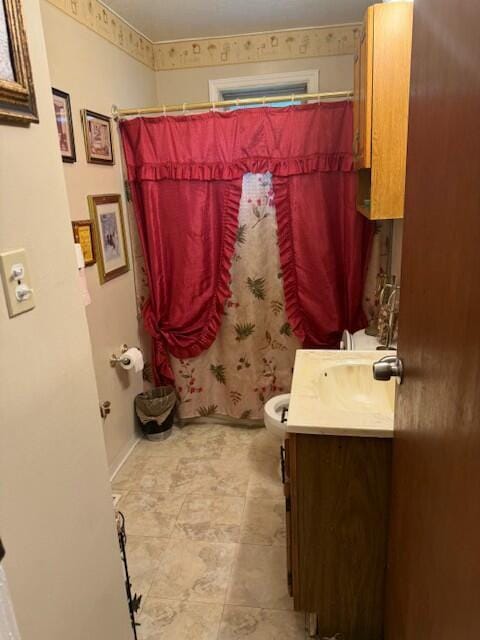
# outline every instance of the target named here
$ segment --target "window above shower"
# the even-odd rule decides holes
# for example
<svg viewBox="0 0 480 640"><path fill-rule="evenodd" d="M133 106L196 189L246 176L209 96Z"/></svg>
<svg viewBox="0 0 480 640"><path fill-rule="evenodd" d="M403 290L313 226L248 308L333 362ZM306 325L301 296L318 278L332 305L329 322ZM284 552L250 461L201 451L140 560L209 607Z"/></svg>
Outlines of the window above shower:
<svg viewBox="0 0 480 640"><path fill-rule="evenodd" d="M303 70L296 72L268 74L252 76L217 79L209 81L209 87L210 101L215 102L226 100L232 100L248 98L256 98L315 93L319 91L319 70ZM294 104L301 104L300 100L281 101L267 103L271 107L282 107ZM249 108L263 106L260 104L243 105L228 107L224 110L231 110L239 108Z"/></svg>

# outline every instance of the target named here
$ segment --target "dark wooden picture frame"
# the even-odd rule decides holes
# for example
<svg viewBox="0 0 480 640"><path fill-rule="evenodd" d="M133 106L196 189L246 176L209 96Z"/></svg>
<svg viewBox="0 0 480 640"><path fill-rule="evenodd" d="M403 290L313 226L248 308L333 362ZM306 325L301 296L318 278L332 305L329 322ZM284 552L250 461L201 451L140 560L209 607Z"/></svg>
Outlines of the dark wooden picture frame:
<svg viewBox="0 0 480 640"><path fill-rule="evenodd" d="M3 58L3 70L9 69L7 73L0 74L0 123L27 125L39 122L34 87L27 42L23 19L21 0L0 0L0 54Z"/></svg>
<svg viewBox="0 0 480 640"><path fill-rule="evenodd" d="M85 143L87 162L96 164L115 165L111 127L111 119L107 116L84 108L81 113ZM105 144L105 152L101 154L101 149L98 145Z"/></svg>
<svg viewBox="0 0 480 640"><path fill-rule="evenodd" d="M89 219L81 220L72 221L72 228L75 242L81 245L83 255L85 263L85 266L90 266L96 263L96 245L94 227L93 221Z"/></svg>
<svg viewBox="0 0 480 640"><path fill-rule="evenodd" d="M72 163L76 162L76 155L72 116L70 98L70 94L58 89L52 88L52 92L54 99L54 105L60 149L63 162ZM63 105L63 111L61 111L61 105Z"/></svg>
<svg viewBox="0 0 480 640"><path fill-rule="evenodd" d="M96 247L97 265L101 285L130 270L125 221L122 206L121 196L117 194L88 196L90 215L94 226Z"/></svg>

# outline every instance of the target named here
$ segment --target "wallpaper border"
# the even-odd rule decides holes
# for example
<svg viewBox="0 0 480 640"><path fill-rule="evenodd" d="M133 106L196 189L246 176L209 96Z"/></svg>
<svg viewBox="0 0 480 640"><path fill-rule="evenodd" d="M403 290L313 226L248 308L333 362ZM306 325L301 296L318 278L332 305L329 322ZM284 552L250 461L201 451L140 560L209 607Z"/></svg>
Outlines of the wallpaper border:
<svg viewBox="0 0 480 640"><path fill-rule="evenodd" d="M345 25L337 25L250 34L155 43L155 70L165 70L225 65L243 63L324 56L353 54L355 37L361 25L356 23Z"/></svg>

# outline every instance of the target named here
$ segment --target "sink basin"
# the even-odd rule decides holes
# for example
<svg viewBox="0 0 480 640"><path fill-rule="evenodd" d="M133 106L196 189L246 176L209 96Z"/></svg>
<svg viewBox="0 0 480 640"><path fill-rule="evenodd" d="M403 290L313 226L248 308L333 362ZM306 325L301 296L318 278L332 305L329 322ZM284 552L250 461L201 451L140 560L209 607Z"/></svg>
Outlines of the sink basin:
<svg viewBox="0 0 480 640"><path fill-rule="evenodd" d="M335 408L340 411L393 413L395 398L395 386L387 383L374 380L372 373L372 363L368 361L350 361L330 365L319 372L319 376L315 382L318 391L317 395L319 402L326 407Z"/></svg>
<svg viewBox="0 0 480 640"><path fill-rule="evenodd" d="M374 380L372 370L373 363L390 352L368 351L298 350L296 356L292 386L287 427L287 432L384 437L392 437L396 386L395 380L384 382Z"/></svg>

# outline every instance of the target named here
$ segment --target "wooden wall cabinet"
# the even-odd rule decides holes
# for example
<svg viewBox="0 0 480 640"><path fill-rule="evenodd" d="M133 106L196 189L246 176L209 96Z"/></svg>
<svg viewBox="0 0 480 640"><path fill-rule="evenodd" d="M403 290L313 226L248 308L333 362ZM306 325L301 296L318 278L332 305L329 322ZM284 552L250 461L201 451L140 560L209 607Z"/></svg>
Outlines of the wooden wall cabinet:
<svg viewBox="0 0 480 640"><path fill-rule="evenodd" d="M295 434L289 434L285 444L284 480L287 517L287 549L288 583L296 610L318 614L319 637L341 637L345 640L379 640L383 639L384 581L386 564L388 511L391 465L391 439L382 438Z"/></svg>
<svg viewBox="0 0 480 640"><path fill-rule="evenodd" d="M358 172L357 210L370 219L394 219L403 217L405 182L412 29L413 5L409 1L370 5L365 15L362 28L357 38L354 60L354 138L353 143L354 165Z"/></svg>

